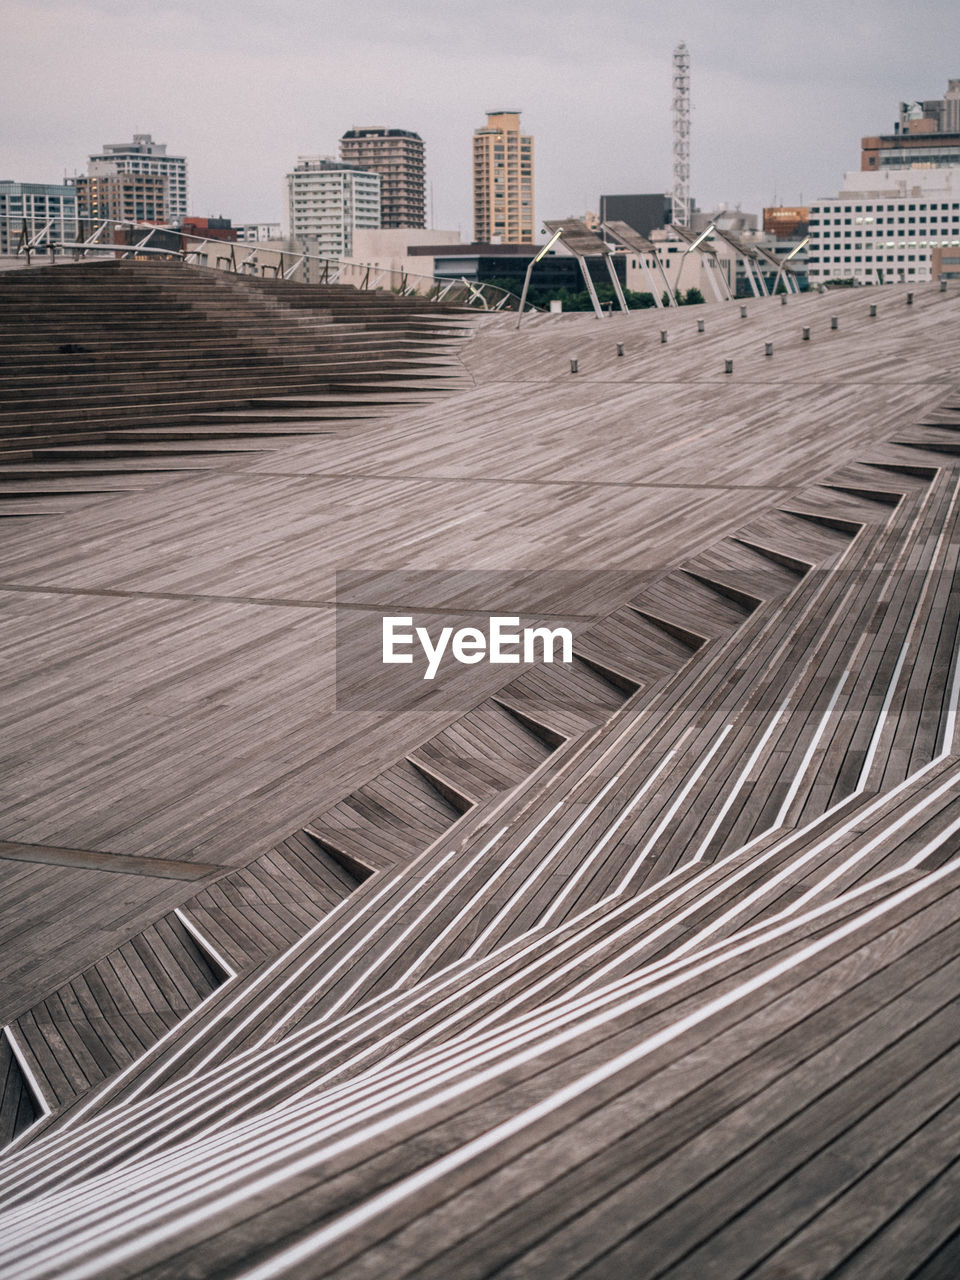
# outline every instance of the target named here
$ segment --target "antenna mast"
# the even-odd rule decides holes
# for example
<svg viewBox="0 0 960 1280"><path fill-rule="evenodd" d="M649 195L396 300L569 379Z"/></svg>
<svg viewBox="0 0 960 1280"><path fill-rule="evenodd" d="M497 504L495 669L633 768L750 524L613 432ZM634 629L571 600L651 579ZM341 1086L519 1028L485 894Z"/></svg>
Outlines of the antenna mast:
<svg viewBox="0 0 960 1280"><path fill-rule="evenodd" d="M676 226L689 227L691 210L689 146L690 126L690 83L689 76L690 64L689 51L682 41L673 52L673 166L672 221Z"/></svg>

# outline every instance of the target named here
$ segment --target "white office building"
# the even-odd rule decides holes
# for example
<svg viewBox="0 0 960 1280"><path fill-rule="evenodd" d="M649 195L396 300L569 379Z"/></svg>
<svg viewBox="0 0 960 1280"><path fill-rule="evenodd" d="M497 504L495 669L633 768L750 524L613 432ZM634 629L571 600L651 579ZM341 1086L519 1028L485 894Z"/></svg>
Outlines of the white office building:
<svg viewBox="0 0 960 1280"><path fill-rule="evenodd" d="M858 171L846 174L843 188L836 197L818 200L810 206L807 270L811 285L835 279L853 280L862 284L931 281L933 250L960 248L960 166L924 169L882 169L874 172Z"/></svg>
<svg viewBox="0 0 960 1280"><path fill-rule="evenodd" d="M131 143L105 144L100 152L89 157L88 176L92 178L104 177L116 174L161 175L165 180L165 218L173 225L178 225L188 213L187 161L183 156L168 156L166 145L155 142L150 134L135 134Z"/></svg>
<svg viewBox="0 0 960 1280"><path fill-rule="evenodd" d="M0 255L14 255L24 236L29 240L39 239L41 244L76 241L78 230L77 194L74 186L57 184L25 183L4 180L0 182Z"/></svg>
<svg viewBox="0 0 960 1280"><path fill-rule="evenodd" d="M379 228L381 224L381 180L379 175L331 157L301 155L295 168L287 177L287 203L290 237L300 247L324 257L337 258L352 256L354 230Z"/></svg>

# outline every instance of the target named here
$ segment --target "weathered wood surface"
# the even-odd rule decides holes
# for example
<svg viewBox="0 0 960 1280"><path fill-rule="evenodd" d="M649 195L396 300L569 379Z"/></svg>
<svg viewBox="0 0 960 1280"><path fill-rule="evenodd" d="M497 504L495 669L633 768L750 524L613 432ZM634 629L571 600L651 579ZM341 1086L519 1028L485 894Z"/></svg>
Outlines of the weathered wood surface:
<svg viewBox="0 0 960 1280"><path fill-rule="evenodd" d="M960 303L931 287L908 310L899 289L873 290L881 315L868 321L862 293L723 307L670 314L671 342L658 346L659 316L529 318L518 337L508 318L486 320L458 355L472 389L269 449L9 533L0 552L0 579L19 668L11 681L0 849L43 849L44 866L3 858L22 882L6 920L61 884L63 950L13 1012L12 1033L53 1117L23 1129L31 1089L8 1063L12 1152L0 1174L11 1275L305 1275L869 1275L909 1276L949 1265L957 1083L957 899L960 488L955 355ZM577 661L572 668L471 669L445 693L399 710L332 706L334 570L369 569L374 603L438 608L428 577L411 600L409 569L498 570L508 599L527 570L577 570L551 587L550 609L573 620ZM489 582L464 573L436 590L476 611L491 606Z"/></svg>

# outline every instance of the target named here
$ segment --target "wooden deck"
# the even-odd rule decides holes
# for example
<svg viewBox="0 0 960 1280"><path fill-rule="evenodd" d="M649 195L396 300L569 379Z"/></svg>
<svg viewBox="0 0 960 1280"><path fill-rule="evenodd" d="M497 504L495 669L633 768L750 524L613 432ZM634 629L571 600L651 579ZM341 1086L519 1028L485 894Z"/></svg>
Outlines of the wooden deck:
<svg viewBox="0 0 960 1280"><path fill-rule="evenodd" d="M0 855L9 888L2 909L4 1136L14 1143L0 1169L0 1224L11 1276L672 1276L949 1276L956 1268L957 1052L960 627L960 298L931 288L899 289L857 291L779 300L628 315L472 319L469 336L433 335L457 376L367 417L300 394L264 397L256 415L322 413L323 430L191 464L182 452L157 482L139 486L141 458L120 451L109 465L118 487L73 511L5 520L0 585L8 622ZM490 611L491 581L571 623L577 657L572 667L471 667L447 686L398 708L334 684L336 572L367 569L366 595L351 606ZM58 442L30 466L71 470ZM325 299L315 291L291 304L308 324ZM170 416L169 401L143 409L146 431Z"/></svg>

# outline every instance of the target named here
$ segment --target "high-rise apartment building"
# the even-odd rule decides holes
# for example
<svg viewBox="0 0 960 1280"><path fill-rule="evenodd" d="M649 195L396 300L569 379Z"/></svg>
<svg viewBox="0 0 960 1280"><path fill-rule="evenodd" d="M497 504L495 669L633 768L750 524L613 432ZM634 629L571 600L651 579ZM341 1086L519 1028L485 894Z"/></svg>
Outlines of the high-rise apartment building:
<svg viewBox="0 0 960 1280"><path fill-rule="evenodd" d="M79 217L95 221L104 220L131 222L167 223L170 219L167 202L167 178L158 174L112 173L98 176L80 175L73 180L77 195Z"/></svg>
<svg viewBox="0 0 960 1280"><path fill-rule="evenodd" d="M100 153L89 156L88 175L91 179L120 175L158 176L166 181L165 204L166 221L177 225L187 213L187 163L184 157L168 156L166 145L155 142L150 134L135 134L131 143L105 144Z"/></svg>
<svg viewBox="0 0 960 1280"><path fill-rule="evenodd" d="M295 168L287 177L287 202L290 237L323 257L339 258L351 256L354 229L375 229L380 227L380 175L330 157L301 155Z"/></svg>
<svg viewBox="0 0 960 1280"><path fill-rule="evenodd" d="M520 132L519 110L487 112L487 124L475 131L473 138L474 180L474 237L477 242L508 243L533 243L535 229L534 210L533 137Z"/></svg>
<svg viewBox="0 0 960 1280"><path fill-rule="evenodd" d="M30 238L46 233L48 239L58 242L75 242L78 232L76 191L69 185L0 181L0 255L15 254L24 232Z"/></svg>
<svg viewBox="0 0 960 1280"><path fill-rule="evenodd" d="M406 130L373 126L351 128L340 139L340 155L342 160L365 170L378 173L381 179L381 227L385 229L413 228L420 229L426 227L425 172L424 143L417 133Z"/></svg>

